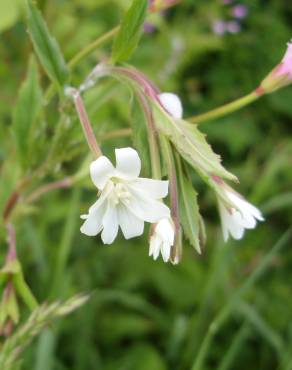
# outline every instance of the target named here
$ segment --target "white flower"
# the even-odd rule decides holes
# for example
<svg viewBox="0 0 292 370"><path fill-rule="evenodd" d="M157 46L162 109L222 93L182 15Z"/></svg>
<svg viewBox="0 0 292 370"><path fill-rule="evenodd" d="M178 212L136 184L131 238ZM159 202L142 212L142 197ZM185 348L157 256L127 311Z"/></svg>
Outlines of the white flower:
<svg viewBox="0 0 292 370"><path fill-rule="evenodd" d="M181 119L183 115L183 109L182 104L180 98L176 95L175 94L166 92L167 93L162 93L158 95L161 104L165 109L173 118L177 119Z"/></svg>
<svg viewBox="0 0 292 370"><path fill-rule="evenodd" d="M161 202L160 199L166 197L168 193L168 181L155 180L138 177L141 170L141 162L138 153L132 148L115 149L116 161L116 169L107 157L102 156L90 164L90 170L91 178L96 187L100 190L100 197L90 208L88 214L80 217L86 220L81 228L81 232L89 236L94 236L101 232L101 237L104 244L111 244L117 236L119 225L126 240L141 235L144 229L144 221L152 223L155 223L164 218L169 217L170 212L168 207Z"/></svg>
<svg viewBox="0 0 292 370"><path fill-rule="evenodd" d="M164 262L168 262L170 258L171 254L171 250L174 244L175 238L175 231L173 223L171 219L166 218L159 221L155 226L154 231L150 239L150 243L149 256L153 256L155 261L158 257L161 252Z"/></svg>
<svg viewBox="0 0 292 370"><path fill-rule="evenodd" d="M228 204L222 199L218 198L219 208L223 233L224 240L227 241L229 237L229 233L234 239L238 240L242 238L244 234L245 229L255 229L257 221L264 221L261 211L254 206L248 202L239 194L234 191L230 188L224 183L223 191Z"/></svg>

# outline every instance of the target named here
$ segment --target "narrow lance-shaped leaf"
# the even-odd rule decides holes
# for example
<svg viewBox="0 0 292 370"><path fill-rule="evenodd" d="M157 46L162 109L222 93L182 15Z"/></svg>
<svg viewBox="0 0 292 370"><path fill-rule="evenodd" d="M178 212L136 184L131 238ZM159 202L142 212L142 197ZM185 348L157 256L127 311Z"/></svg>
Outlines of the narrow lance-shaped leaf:
<svg viewBox="0 0 292 370"><path fill-rule="evenodd" d="M37 65L35 59L32 57L29 64L28 73L26 79L20 88L19 93L14 112L14 119L12 129L16 142L19 159L23 167L27 167L27 160L29 149L29 144L32 134L31 130L36 119L41 109L42 103L42 93L39 84Z"/></svg>
<svg viewBox="0 0 292 370"><path fill-rule="evenodd" d="M148 4L148 0L134 0L130 8L124 17L122 21L120 29L118 34L114 42L112 56L113 62L122 62L126 61L130 58L137 46L141 35L143 25L147 12Z"/></svg>
<svg viewBox="0 0 292 370"><path fill-rule="evenodd" d="M28 30L36 53L42 65L49 77L57 86L62 87L66 82L68 78L68 72L64 58L61 52L58 44L56 40L51 36L45 21L42 16L40 12L33 3L32 0L26 0L27 7L28 25Z"/></svg>
<svg viewBox="0 0 292 370"><path fill-rule="evenodd" d="M189 241L192 246L201 254L201 248L205 242L204 229L199 211L199 208L197 200L197 193L193 187L192 184L185 175L183 171L181 161L179 157L177 161L178 174L179 192L180 196L179 207L180 221L182 225L185 235Z"/></svg>
<svg viewBox="0 0 292 370"><path fill-rule="evenodd" d="M198 130L197 126L180 119L174 119L168 114L156 103L152 102L152 106L156 127L173 142L173 143L182 157L197 171L204 180L208 182L213 174L214 175L230 180L237 181L236 177L222 166L220 156L214 153L212 149L206 140L205 135Z"/></svg>

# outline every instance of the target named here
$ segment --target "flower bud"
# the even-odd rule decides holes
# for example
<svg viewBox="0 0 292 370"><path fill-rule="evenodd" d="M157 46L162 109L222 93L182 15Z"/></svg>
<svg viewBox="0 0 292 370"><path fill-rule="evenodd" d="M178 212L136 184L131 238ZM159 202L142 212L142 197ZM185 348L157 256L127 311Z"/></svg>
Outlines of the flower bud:
<svg viewBox="0 0 292 370"><path fill-rule="evenodd" d="M268 75L261 83L257 90L258 94L261 95L274 92L275 91L292 83L292 42L287 43L287 49L285 54L282 60Z"/></svg>
<svg viewBox="0 0 292 370"><path fill-rule="evenodd" d="M177 119L181 119L183 115L183 109L181 101L179 97L175 94L167 92L165 92L158 95L159 100L164 109L174 118Z"/></svg>
<svg viewBox="0 0 292 370"><path fill-rule="evenodd" d="M154 226L150 240L149 256L152 256L155 261L159 257L160 253L164 262L168 262L169 260L173 259L175 264L179 262L180 256L175 253L172 257L172 249L175 243L175 226L171 218L166 218L161 220Z"/></svg>

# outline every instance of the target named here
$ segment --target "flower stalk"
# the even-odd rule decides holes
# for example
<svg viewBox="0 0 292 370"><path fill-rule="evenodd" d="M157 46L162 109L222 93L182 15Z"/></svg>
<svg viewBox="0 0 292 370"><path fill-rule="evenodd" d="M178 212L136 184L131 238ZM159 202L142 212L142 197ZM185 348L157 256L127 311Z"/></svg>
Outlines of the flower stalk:
<svg viewBox="0 0 292 370"><path fill-rule="evenodd" d="M258 89L256 89L256 90L230 103L224 105L208 112L198 115L190 117L188 121L196 124L211 120L216 119L231 113L240 109L250 104L255 101L260 97L263 95L262 91Z"/></svg>
<svg viewBox="0 0 292 370"><path fill-rule="evenodd" d="M66 93L72 97L76 110L78 114L81 125L86 139L89 147L93 154L95 158L99 158L102 154L101 150L97 142L87 113L82 99L80 94L78 90L73 88L67 88Z"/></svg>

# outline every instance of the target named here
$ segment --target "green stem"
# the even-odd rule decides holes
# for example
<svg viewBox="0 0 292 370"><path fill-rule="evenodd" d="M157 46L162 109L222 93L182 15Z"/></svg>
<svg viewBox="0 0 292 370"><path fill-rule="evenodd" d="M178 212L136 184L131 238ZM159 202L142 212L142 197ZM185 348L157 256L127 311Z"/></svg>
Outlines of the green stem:
<svg viewBox="0 0 292 370"><path fill-rule="evenodd" d="M254 91L232 102L205 113L191 117L187 120L189 121L196 124L217 118L221 117L240 109L253 102L258 99L261 95L256 91Z"/></svg>
<svg viewBox="0 0 292 370"><path fill-rule="evenodd" d="M82 60L87 56L91 54L93 51L104 43L109 40L115 35L116 35L119 29L119 26L116 26L116 27L102 35L95 40L79 52L68 62L68 66L72 69L73 68ZM50 84L45 94L45 100L48 102L52 97L56 91L56 87L53 83L51 84Z"/></svg>
<svg viewBox="0 0 292 370"><path fill-rule="evenodd" d="M109 40L110 39L115 35L116 35L119 29L119 26L116 26L116 27L102 35L90 44L83 49L78 53L68 62L68 66L71 68L75 67L80 61L90 54L97 48L102 44Z"/></svg>
<svg viewBox="0 0 292 370"><path fill-rule="evenodd" d="M224 356L219 365L218 370L229 370L232 368L232 364L234 360L238 354L242 349L244 343L248 338L250 334L251 331L248 323L246 321L241 327L237 333L232 340L230 346Z"/></svg>
<svg viewBox="0 0 292 370"><path fill-rule="evenodd" d="M29 287L25 281L23 276L21 271L21 273L15 275L13 279L14 284L18 293L21 297L23 301L27 306L29 309L33 311L34 309L38 307L38 303L36 299L33 295Z"/></svg>

